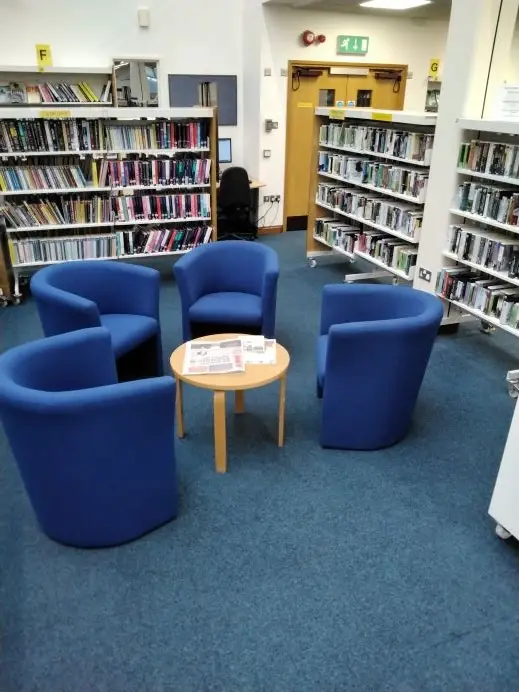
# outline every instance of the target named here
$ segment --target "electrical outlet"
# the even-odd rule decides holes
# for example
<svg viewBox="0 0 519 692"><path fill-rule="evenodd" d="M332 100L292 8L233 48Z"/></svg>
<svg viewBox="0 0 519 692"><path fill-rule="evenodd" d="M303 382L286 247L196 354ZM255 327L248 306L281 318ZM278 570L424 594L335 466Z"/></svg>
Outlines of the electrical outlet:
<svg viewBox="0 0 519 692"><path fill-rule="evenodd" d="M432 276L432 272L422 267L420 267L419 272L419 278L427 282L431 282Z"/></svg>
<svg viewBox="0 0 519 692"><path fill-rule="evenodd" d="M274 202L275 202L279 203L280 201L281 196L279 195L275 195L274 198Z"/></svg>
<svg viewBox="0 0 519 692"><path fill-rule="evenodd" d="M272 73L271 68L265 68L264 71L264 76L268 77L272 75Z"/></svg>
<svg viewBox="0 0 519 692"><path fill-rule="evenodd" d="M270 203L274 203L275 201L275 195L270 195L269 197L269 201Z"/></svg>
<svg viewBox="0 0 519 692"><path fill-rule="evenodd" d="M270 158L271 156L271 150L269 150L265 149L264 151L263 149L263 157L266 158Z"/></svg>
<svg viewBox="0 0 519 692"><path fill-rule="evenodd" d="M280 76L285 77L287 76L287 69L285 68L281 68L280 72Z"/></svg>
<svg viewBox="0 0 519 692"><path fill-rule="evenodd" d="M270 196L268 195L264 195L263 197L263 201L264 203L268 203L270 200Z"/></svg>

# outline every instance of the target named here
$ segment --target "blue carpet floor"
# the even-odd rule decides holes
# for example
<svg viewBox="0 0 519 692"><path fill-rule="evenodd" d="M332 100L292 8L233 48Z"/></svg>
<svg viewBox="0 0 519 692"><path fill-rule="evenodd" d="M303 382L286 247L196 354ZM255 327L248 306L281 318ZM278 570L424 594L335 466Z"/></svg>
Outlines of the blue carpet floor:
<svg viewBox="0 0 519 692"><path fill-rule="evenodd" d="M405 441L390 449L372 453L324 451L317 445L320 405L314 394L314 343L317 332L321 286L340 279L345 269L335 266L306 268L302 232L267 239L280 254L282 271L278 303L278 338L293 355L288 381L286 447L276 447L277 386L247 394L247 415L235 420L229 406L229 474L214 474L211 399L207 391L185 391L186 438L176 445L182 507L178 519L141 540L117 549L82 551L56 545L39 532L5 439L0 436L1 692L392 692L516 692L519 688L519 548L497 540L487 510L513 409L504 381L506 370L517 366L517 342L503 334L482 336L475 325L463 327L457 335L438 338L419 400L413 430ZM0 312L1 350L41 336L33 303ZM179 304L174 282L165 280L161 307L165 354L180 342Z"/></svg>

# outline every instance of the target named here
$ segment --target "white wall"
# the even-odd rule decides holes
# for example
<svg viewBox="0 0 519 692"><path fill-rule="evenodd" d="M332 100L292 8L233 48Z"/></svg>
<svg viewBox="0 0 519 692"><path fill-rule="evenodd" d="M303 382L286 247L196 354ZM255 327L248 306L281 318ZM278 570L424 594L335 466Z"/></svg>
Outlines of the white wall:
<svg viewBox="0 0 519 692"><path fill-rule="evenodd" d="M54 66L98 66L111 65L112 58L139 56L160 58L159 71L161 105L169 106L167 75L171 73L192 73L236 74L238 78L238 127L221 128L221 136L233 138L233 157L240 162L243 157L243 110L240 95L242 91L242 0L119 0L0 0L0 19L2 27L2 40L0 44L0 65L35 65L35 43L46 43L51 45ZM137 9L144 6L150 9L151 20L149 29L138 28Z"/></svg>
<svg viewBox="0 0 519 692"><path fill-rule="evenodd" d="M262 132L260 146L273 152L271 158L260 160L260 178L268 183L262 194L283 194L286 120L287 78L279 76L281 68L286 68L289 60L300 59L325 61L366 62L407 64L414 75L407 83L405 106L407 110L424 110L426 85L430 58L443 58L448 26L448 21L424 21L376 16L366 17L356 14L296 10L278 6L263 6L264 20L262 26L262 76L264 68L271 67L272 77L261 76L261 123L267 118L279 121L279 129L268 134ZM337 56L335 51L336 37L341 34L365 35L370 37L369 51L367 57ZM300 34L307 29L326 35L328 41L318 46L303 47L299 39ZM282 210L280 207L275 219L268 217L272 225L282 223Z"/></svg>

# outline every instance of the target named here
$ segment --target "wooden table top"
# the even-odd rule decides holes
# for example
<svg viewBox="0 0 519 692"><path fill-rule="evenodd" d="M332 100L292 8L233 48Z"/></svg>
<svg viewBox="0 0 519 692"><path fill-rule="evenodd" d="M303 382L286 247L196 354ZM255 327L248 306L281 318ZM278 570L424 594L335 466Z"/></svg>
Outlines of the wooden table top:
<svg viewBox="0 0 519 692"><path fill-rule="evenodd" d="M183 370L186 343L179 346L172 354L170 358L170 366L175 377L196 387L222 391L230 391L251 389L267 385L281 378L287 371L290 361L290 356L285 348L276 342L276 363L272 365L262 364L246 364L244 372L220 374L184 375ZM244 337L248 335L230 333L232 334L220 334L203 337L193 340L194 342L215 341Z"/></svg>

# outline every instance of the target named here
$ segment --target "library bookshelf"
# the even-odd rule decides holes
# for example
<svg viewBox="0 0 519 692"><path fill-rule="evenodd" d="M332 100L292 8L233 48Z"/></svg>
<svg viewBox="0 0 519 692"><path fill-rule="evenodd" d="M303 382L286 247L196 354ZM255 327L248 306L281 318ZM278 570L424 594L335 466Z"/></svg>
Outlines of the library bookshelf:
<svg viewBox="0 0 519 692"><path fill-rule="evenodd" d="M517 138L519 131L518 122L459 119L458 124L461 129L461 141L457 165L457 187L450 212L451 223L446 233L442 265L436 278L436 292L446 303L448 308L478 318L487 332L497 328L519 337L519 142Z"/></svg>
<svg viewBox="0 0 519 692"><path fill-rule="evenodd" d="M217 170L217 114L214 108L111 108L92 106L48 110L37 108L0 108L0 210L5 223L8 253L8 266L13 278L13 303L20 300L20 280L47 264L85 259L135 261L155 260L184 254L198 245L217 240L216 174Z"/></svg>
<svg viewBox="0 0 519 692"><path fill-rule="evenodd" d="M371 272L345 274L345 282L376 278L391 278L394 283L413 282L414 278L433 142L436 118L434 114L351 108L319 108L315 110L314 144L310 188L310 211L307 230L307 258L311 267L325 258L354 262L360 260L370 263L375 268Z"/></svg>

